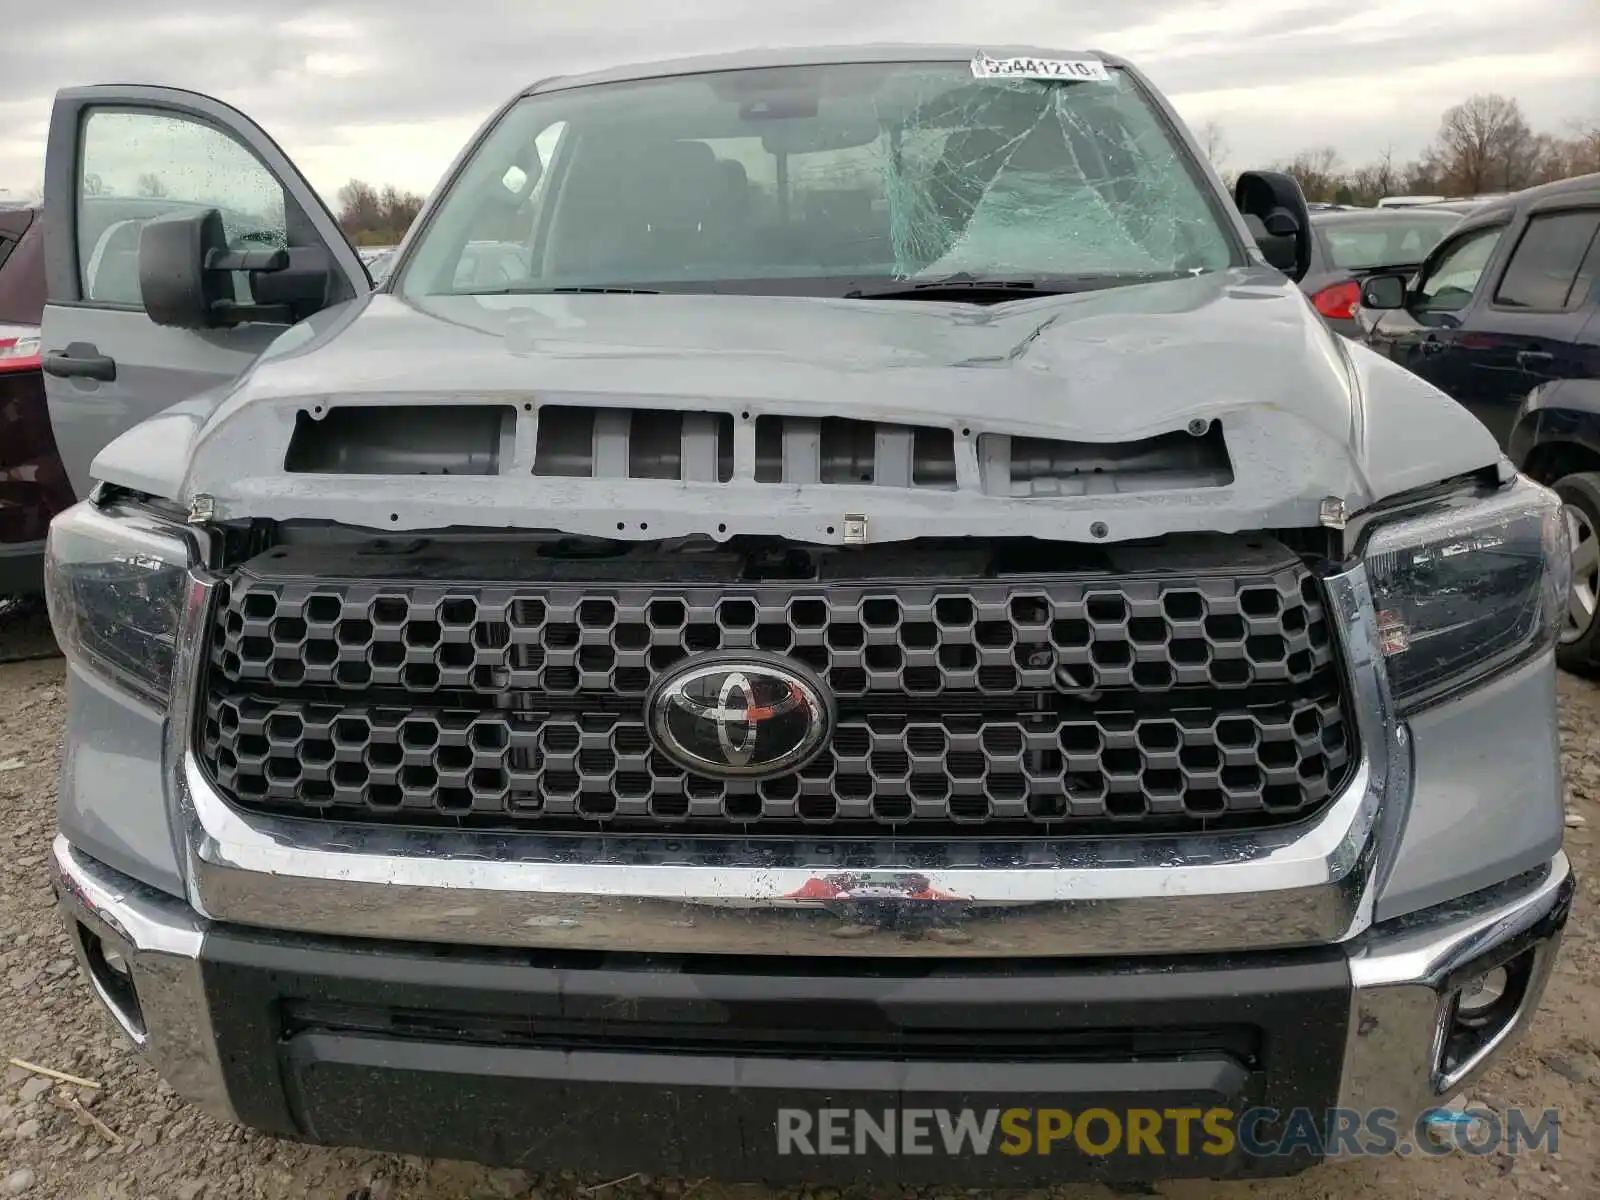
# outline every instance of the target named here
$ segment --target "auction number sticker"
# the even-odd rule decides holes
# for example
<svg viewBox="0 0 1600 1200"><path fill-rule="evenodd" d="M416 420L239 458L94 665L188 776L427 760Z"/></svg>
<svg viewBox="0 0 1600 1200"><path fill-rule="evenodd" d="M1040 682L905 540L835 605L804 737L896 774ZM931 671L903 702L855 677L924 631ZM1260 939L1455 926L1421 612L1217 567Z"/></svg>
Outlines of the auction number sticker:
<svg viewBox="0 0 1600 1200"><path fill-rule="evenodd" d="M1107 81L1111 78L1105 64L1097 59L1078 59L1070 60L1024 57L994 58L980 52L971 61L972 74L978 78L1017 78L1051 80Z"/></svg>

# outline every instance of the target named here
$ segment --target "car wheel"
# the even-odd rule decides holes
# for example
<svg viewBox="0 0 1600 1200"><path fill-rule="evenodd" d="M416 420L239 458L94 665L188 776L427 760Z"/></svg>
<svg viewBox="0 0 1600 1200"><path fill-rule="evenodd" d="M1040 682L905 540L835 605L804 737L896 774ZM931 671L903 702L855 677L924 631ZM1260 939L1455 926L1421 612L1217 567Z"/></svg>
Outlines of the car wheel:
<svg viewBox="0 0 1600 1200"><path fill-rule="evenodd" d="M1596 618L1600 605L1600 473L1587 472L1562 477L1553 486L1563 505L1571 552L1572 578L1563 620L1558 639L1557 659L1560 666L1575 673L1593 675L1600 672L1600 621Z"/></svg>

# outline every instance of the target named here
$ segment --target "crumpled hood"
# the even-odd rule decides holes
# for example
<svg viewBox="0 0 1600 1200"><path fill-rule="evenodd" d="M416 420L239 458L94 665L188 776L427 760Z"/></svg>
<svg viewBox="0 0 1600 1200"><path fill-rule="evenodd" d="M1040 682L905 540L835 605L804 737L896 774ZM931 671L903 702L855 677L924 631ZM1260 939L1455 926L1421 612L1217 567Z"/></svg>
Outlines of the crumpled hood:
<svg viewBox="0 0 1600 1200"><path fill-rule="evenodd" d="M416 307L381 294L329 311L286 332L230 392L184 402L112 444L96 459L94 475L189 502L203 493L218 517L321 518L377 528L416 529L463 525L558 528L567 532L652 537L697 532L772 532L836 541L843 514L869 516L870 540L960 532L1080 538L1095 524L1112 541L1185 529L1226 530L1315 524L1322 499L1337 496L1352 513L1387 495L1494 463L1499 451L1485 429L1459 406L1404 370L1330 333L1295 287L1269 268L1248 269L998 306L902 300L848 301L789 297L586 295L433 298ZM957 436L958 466L984 432L1110 444L1183 430L1195 418L1220 419L1235 479L1223 487L1039 498L887 487L553 478L532 475L533 419L548 404L808 416L948 427ZM519 413L516 446L493 476L287 474L282 466L298 412L321 416L336 405L511 404Z"/></svg>

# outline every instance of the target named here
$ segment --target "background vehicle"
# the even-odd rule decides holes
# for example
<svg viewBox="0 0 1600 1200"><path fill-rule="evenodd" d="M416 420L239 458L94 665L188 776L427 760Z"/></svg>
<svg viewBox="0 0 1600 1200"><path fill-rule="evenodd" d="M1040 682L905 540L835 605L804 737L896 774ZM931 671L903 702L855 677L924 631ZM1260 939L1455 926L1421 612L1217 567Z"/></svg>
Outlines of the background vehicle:
<svg viewBox="0 0 1600 1200"><path fill-rule="evenodd" d="M1564 503L1572 556L1572 587L1558 651L1559 660L1566 669L1591 676L1600 672L1600 497L1600 368L1591 367L1585 375L1542 384L1531 392L1519 408L1508 439L1507 452L1513 463L1531 477L1553 486ZM1593 359L1600 354L1600 317L1592 318L1582 351Z"/></svg>
<svg viewBox="0 0 1600 1200"><path fill-rule="evenodd" d="M1419 207L1381 210L1330 209L1311 213L1312 246L1311 266L1298 285L1335 330L1349 337L1360 333L1355 318L1360 299L1360 280L1375 272L1413 269L1422 262L1428 251L1461 219L1458 214Z"/></svg>
<svg viewBox="0 0 1600 1200"><path fill-rule="evenodd" d="M386 277L393 264L397 247L391 246L359 247L358 254L368 271L374 286L378 286Z"/></svg>
<svg viewBox="0 0 1600 1200"><path fill-rule="evenodd" d="M1449 200L1432 203L1418 207L1431 212L1453 212L1463 215L1473 212L1485 203L1485 198Z"/></svg>
<svg viewBox="0 0 1600 1200"><path fill-rule="evenodd" d="M44 238L38 210L27 205L0 205L0 597L37 594L41 589L46 529L51 518L74 502L52 435L41 368L38 327L45 302Z"/></svg>
<svg viewBox="0 0 1600 1200"><path fill-rule="evenodd" d="M1600 625L1594 614L1600 571L1595 535L1600 528L1600 446L1591 435L1594 383L1600 370L1600 175L1588 175L1545 185L1481 204L1432 252L1411 286L1400 276L1373 276L1364 286L1363 307L1376 319L1365 337L1369 345L1441 388L1476 414L1530 476L1555 487L1567 505L1576 581L1559 657L1568 669L1592 672L1600 660Z"/></svg>
<svg viewBox="0 0 1600 1200"><path fill-rule="evenodd" d="M1433 204L1449 199L1445 196L1429 195L1401 195L1399 196L1387 196L1378 200L1377 207L1382 209L1399 208L1407 208Z"/></svg>

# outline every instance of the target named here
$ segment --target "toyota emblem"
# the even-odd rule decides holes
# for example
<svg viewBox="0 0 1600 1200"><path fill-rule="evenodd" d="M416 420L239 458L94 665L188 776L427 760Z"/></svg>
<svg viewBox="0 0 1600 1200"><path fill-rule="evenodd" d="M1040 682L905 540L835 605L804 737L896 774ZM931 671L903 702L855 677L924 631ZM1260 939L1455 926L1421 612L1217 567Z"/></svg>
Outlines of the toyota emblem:
<svg viewBox="0 0 1600 1200"><path fill-rule="evenodd" d="M677 765L704 775L727 778L767 778L794 771L809 761L829 742L835 717L827 688L811 670L792 660L754 653L731 652L697 656L659 677L646 701L647 724L657 747Z"/></svg>

